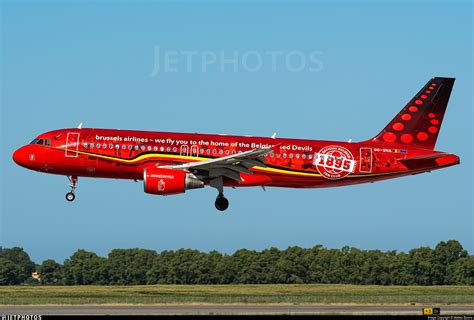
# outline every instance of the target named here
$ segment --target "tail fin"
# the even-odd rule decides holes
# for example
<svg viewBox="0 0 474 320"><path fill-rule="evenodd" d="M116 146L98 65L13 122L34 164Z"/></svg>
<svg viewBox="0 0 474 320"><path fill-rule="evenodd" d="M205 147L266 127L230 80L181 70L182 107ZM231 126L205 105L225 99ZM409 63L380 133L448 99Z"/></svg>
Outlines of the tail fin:
<svg viewBox="0 0 474 320"><path fill-rule="evenodd" d="M434 149L439 132L453 86L455 79L438 77L430 80L409 102L392 120L378 135L374 137L371 141L403 144L430 150Z"/></svg>

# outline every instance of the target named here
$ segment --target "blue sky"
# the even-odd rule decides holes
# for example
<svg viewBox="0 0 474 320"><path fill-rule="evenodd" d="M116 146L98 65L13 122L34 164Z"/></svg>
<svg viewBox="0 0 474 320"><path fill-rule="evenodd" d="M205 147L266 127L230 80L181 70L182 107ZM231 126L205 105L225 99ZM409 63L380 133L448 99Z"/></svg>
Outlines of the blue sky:
<svg viewBox="0 0 474 320"><path fill-rule="evenodd" d="M273 246L283 248L294 245L309 247L319 244L329 247L354 246L365 249L404 250L420 246L433 246L441 240L458 239L469 252L474 253L472 186L473 141L472 122L472 3L451 1L350 2L302 1L153 2L73 1L1 1L1 223L0 246L23 246L37 263L49 257L62 261L80 247L105 256L112 248L142 247L160 251L184 247L207 251L214 249L229 253L242 247L259 250ZM453 152L461 157L462 165L426 174L372 184L340 188L307 190L246 188L226 191L231 206L224 215L214 209L215 189L192 190L183 195L163 197L144 194L142 184L131 181L80 179L76 202L67 204L63 196L68 190L66 177L36 173L16 166L11 159L12 151L48 130L78 126L148 130L269 136L275 132L281 137L336 140L365 140L378 132L432 76L448 76L457 78L437 145L438 150ZM195 52L191 67L187 62L185 52ZM268 52L278 52L277 61L272 66ZM159 71L155 72L156 51L160 60ZM237 63L225 64L236 55Z"/></svg>

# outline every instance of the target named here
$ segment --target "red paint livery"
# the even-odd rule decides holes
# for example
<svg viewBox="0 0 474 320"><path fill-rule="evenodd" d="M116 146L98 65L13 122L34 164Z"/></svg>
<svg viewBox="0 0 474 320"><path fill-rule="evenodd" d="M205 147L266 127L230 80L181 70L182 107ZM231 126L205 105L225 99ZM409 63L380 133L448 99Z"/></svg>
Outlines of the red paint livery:
<svg viewBox="0 0 474 320"><path fill-rule="evenodd" d="M215 208L223 211L228 207L228 201L223 195L223 187L258 186L304 188L331 187L370 182L426 172L459 164L459 156L434 150L436 142L454 82L453 78L433 78L425 85L379 134L372 139L357 143L310 140L220 135L175 133L80 128L56 130L41 134L30 144L22 147L14 153L13 158L16 163L29 169L71 177L71 191L65 196L69 201L73 200L78 177L116 178L144 180L144 189L147 193L165 195L182 193L189 189L199 188L209 185L219 190Z"/></svg>

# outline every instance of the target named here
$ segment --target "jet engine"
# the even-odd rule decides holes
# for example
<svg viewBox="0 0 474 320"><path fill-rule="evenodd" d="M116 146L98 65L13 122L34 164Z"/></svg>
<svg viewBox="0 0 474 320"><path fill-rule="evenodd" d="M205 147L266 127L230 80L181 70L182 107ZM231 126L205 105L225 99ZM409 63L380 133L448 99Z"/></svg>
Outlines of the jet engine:
<svg viewBox="0 0 474 320"><path fill-rule="evenodd" d="M144 168L144 191L147 193L161 195L170 195L182 193L189 189L204 188L204 183L192 174L183 170L179 170L162 168Z"/></svg>

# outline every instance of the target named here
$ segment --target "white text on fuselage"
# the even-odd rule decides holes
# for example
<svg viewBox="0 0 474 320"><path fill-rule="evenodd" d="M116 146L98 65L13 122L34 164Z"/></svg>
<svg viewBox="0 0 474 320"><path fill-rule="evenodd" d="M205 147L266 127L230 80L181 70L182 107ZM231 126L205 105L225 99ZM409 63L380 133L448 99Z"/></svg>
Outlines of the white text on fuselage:
<svg viewBox="0 0 474 320"><path fill-rule="evenodd" d="M195 140L189 139L155 138L150 138L131 136L124 137L119 135L113 136L104 136L96 134L94 139L97 141L118 142L147 143L164 144L172 146L182 146L186 145L195 146L199 146L218 147L225 148L229 147L234 148L244 148L259 149L272 148L276 145L272 144L253 142L248 142L238 141L232 142L197 139ZM313 152L313 149L309 144L304 146L292 144L287 145L280 145L279 148L283 151Z"/></svg>

